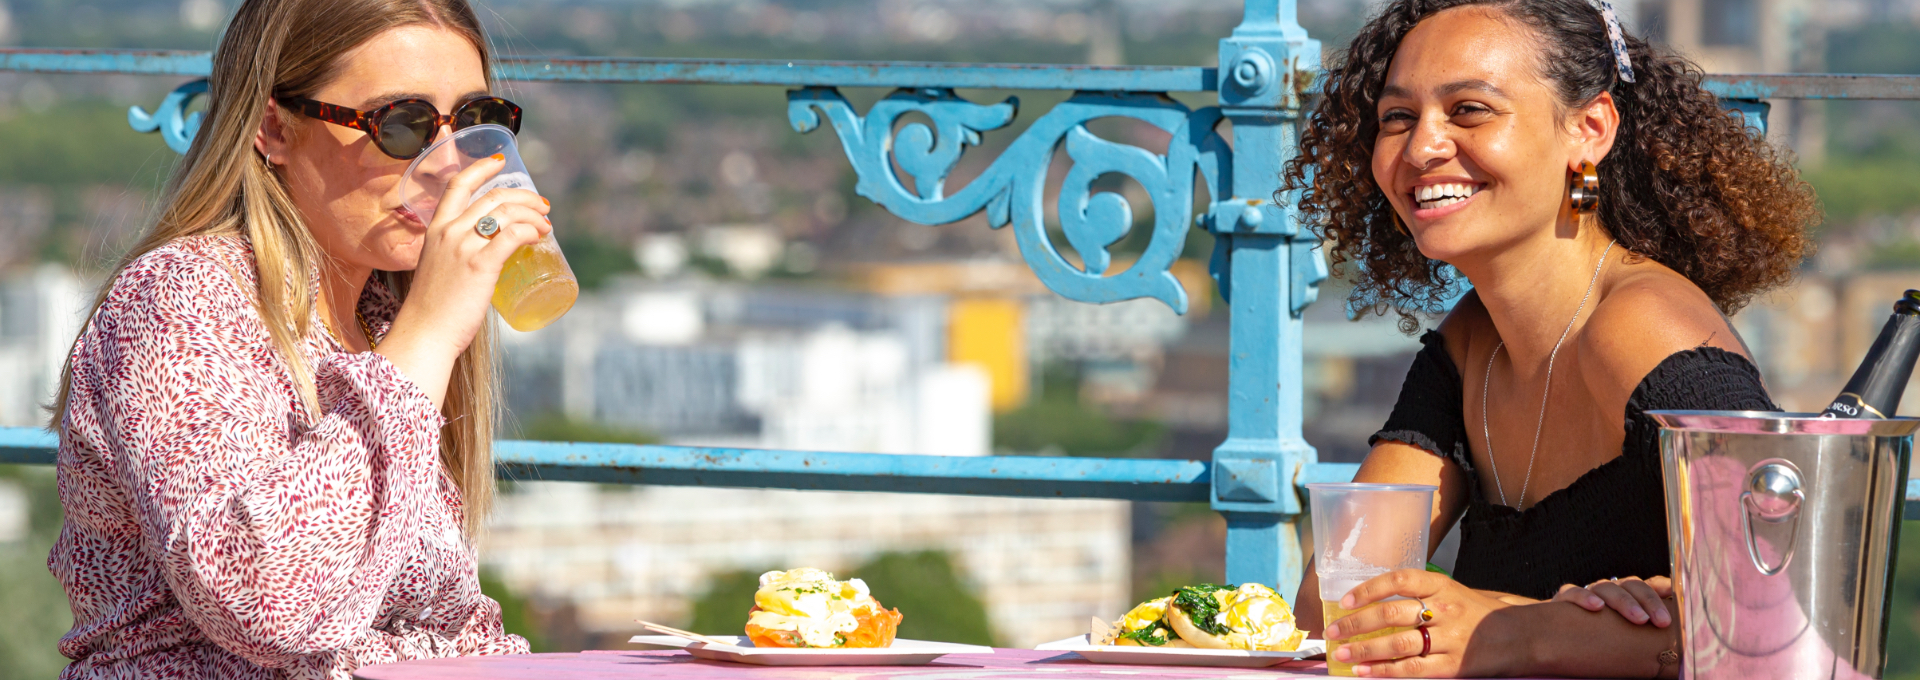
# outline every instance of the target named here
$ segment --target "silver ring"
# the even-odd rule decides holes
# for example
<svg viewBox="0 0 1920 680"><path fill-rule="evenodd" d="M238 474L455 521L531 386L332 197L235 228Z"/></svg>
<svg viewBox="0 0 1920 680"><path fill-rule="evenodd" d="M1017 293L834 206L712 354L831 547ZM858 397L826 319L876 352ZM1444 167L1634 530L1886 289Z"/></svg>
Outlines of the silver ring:
<svg viewBox="0 0 1920 680"><path fill-rule="evenodd" d="M1426 605L1422 599L1415 598L1416 603L1419 605L1420 609L1418 613L1422 625L1433 621L1435 614L1433 610Z"/></svg>
<svg viewBox="0 0 1920 680"><path fill-rule="evenodd" d="M484 238L491 239L499 232L501 225L492 215L486 215L479 219L475 227L477 233Z"/></svg>

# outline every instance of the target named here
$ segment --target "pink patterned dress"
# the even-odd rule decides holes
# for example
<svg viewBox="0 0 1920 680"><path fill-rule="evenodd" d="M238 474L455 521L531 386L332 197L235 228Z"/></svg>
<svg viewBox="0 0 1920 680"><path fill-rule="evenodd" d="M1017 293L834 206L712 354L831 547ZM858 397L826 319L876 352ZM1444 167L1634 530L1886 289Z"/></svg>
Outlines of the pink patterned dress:
<svg viewBox="0 0 1920 680"><path fill-rule="evenodd" d="M239 237L180 238L139 258L124 270L73 348L70 406L62 418L57 470L66 523L48 561L70 598L75 624L59 646L73 660L62 678L345 678L359 666L417 658L527 652L526 640L503 632L498 604L479 591L475 550L462 533L461 497L438 459L439 430L445 421L426 395L379 354L347 352L316 321L302 348L316 376L321 413L307 413L252 301L256 290L251 248ZM371 282L359 305L377 335L383 334L398 306L388 289Z"/></svg>

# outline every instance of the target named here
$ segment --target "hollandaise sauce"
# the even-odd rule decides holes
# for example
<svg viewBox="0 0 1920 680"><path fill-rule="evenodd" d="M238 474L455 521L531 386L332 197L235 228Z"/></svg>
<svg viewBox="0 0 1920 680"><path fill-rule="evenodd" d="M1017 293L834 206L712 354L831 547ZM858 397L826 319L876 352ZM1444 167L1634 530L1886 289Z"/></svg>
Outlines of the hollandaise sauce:
<svg viewBox="0 0 1920 680"><path fill-rule="evenodd" d="M1116 625L1116 645L1150 646L1157 647L1164 646L1179 639L1165 621L1167 606L1172 597L1163 597L1144 602L1127 612Z"/></svg>
<svg viewBox="0 0 1920 680"><path fill-rule="evenodd" d="M762 575L747 625L747 633L757 646L825 648L842 647L885 647L891 645L901 617L898 611L886 609L872 597L865 583L859 579L835 581L830 573L817 569L803 568L786 571L772 571Z"/></svg>
<svg viewBox="0 0 1920 680"><path fill-rule="evenodd" d="M1234 586L1206 584L1185 587L1176 591L1167 611L1167 619L1176 633L1186 642L1202 648L1260 651L1294 651L1305 637L1295 624L1291 609L1281 597L1270 588L1257 583Z"/></svg>

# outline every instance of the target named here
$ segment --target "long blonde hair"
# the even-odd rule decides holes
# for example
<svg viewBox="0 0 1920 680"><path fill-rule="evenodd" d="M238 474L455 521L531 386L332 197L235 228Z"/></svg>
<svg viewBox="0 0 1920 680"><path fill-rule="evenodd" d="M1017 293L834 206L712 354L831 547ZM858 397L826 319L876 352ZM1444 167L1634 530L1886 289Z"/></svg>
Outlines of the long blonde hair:
<svg viewBox="0 0 1920 680"><path fill-rule="evenodd" d="M247 0L237 11L214 54L204 121L166 188L158 218L148 233L120 259L93 304L98 309L121 271L144 254L178 238L197 235L245 236L253 248L258 284L255 306L277 349L284 355L306 407L318 412L315 379L299 348L312 328L317 292L313 277L327 257L309 231L286 186L252 146L272 98L310 95L335 77L342 55L385 31L402 26L429 25L449 29L471 40L492 83L490 53L479 20L465 0ZM491 448L496 412L496 371L491 324L486 324L455 364L442 410L449 422L441 434L441 460L462 493L467 534L477 536L495 490ZM69 405L72 366L69 358L52 411L56 431ZM410 272L379 274L402 300L410 287Z"/></svg>

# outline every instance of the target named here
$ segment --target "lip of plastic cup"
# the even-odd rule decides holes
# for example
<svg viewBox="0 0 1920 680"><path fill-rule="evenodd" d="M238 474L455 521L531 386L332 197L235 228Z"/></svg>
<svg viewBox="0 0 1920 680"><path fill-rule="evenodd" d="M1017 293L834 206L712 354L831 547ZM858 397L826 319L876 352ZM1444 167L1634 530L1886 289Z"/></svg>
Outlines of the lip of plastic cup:
<svg viewBox="0 0 1920 680"><path fill-rule="evenodd" d="M517 149L516 140L511 130L500 125L484 124L463 128L437 141L412 160L405 171L400 184L401 199L404 206L424 223L431 223L446 187L446 178L482 159L497 154L504 156L506 165L492 178L477 188L472 195L477 197L495 188L519 188L536 191ZM427 163L445 164L450 167L436 175L423 175L418 171Z"/></svg>
<svg viewBox="0 0 1920 680"><path fill-rule="evenodd" d="M1403 484L1371 483L1345 482L1341 483L1312 483L1305 485L1309 490L1322 490L1335 492L1396 491L1437 491L1438 487L1433 485Z"/></svg>

